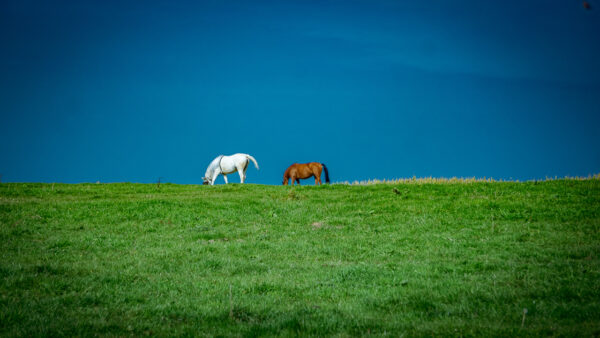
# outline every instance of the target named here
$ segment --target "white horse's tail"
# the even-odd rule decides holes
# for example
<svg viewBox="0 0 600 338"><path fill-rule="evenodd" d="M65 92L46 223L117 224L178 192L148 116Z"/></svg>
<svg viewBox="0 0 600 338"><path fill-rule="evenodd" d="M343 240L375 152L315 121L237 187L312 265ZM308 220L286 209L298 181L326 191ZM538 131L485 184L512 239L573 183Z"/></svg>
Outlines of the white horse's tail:
<svg viewBox="0 0 600 338"><path fill-rule="evenodd" d="M259 169L258 163L257 162L254 157L253 157L250 155L246 154L246 157L251 160L254 164L257 170Z"/></svg>

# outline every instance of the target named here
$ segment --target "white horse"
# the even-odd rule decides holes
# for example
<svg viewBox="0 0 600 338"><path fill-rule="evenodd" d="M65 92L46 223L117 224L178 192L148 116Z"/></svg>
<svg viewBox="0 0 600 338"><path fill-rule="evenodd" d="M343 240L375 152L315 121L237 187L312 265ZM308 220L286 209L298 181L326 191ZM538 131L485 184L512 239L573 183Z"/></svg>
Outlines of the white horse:
<svg viewBox="0 0 600 338"><path fill-rule="evenodd" d="M259 169L257 162L252 156L247 154L238 153L230 156L221 155L214 159L209 165L203 178L203 185L209 184L213 186L219 174L223 175L226 184L228 183L227 174L230 174L236 171L239 173L241 183L244 183L246 176L246 171L248 166L249 160L252 160L256 168Z"/></svg>

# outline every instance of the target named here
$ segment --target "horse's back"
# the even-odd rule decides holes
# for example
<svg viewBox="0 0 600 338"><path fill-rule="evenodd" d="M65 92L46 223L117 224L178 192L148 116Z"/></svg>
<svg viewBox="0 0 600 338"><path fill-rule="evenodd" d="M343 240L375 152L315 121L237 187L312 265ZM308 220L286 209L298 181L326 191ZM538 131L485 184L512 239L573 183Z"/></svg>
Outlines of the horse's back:
<svg viewBox="0 0 600 338"><path fill-rule="evenodd" d="M243 153L236 153L231 155L223 157L227 159L227 160L237 164L241 163L248 162L248 156L250 155Z"/></svg>
<svg viewBox="0 0 600 338"><path fill-rule="evenodd" d="M231 158L240 160L241 159L247 159L247 154L241 153L237 153L229 156Z"/></svg>
<svg viewBox="0 0 600 338"><path fill-rule="evenodd" d="M320 163L316 162L310 162L306 163L294 163L289 166L286 170L286 172L296 171L302 173L313 172L316 170L320 170L322 169L322 165Z"/></svg>
<svg viewBox="0 0 600 338"><path fill-rule="evenodd" d="M322 167L321 163L315 162L310 162L309 165L311 168L321 170L322 168Z"/></svg>

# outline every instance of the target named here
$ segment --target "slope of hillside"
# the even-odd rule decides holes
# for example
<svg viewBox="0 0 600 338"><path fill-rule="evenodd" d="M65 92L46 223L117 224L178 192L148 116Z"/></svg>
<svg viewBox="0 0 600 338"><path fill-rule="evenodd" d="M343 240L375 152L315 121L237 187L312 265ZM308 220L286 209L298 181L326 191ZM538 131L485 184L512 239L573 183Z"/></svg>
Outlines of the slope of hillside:
<svg viewBox="0 0 600 338"><path fill-rule="evenodd" d="M358 186L337 185L289 187L232 184L219 186L123 184L0 184L0 335L142 335L146 334L237 335L287 334L410 335L600 335L600 179L517 183L491 182L427 184L413 183Z"/></svg>

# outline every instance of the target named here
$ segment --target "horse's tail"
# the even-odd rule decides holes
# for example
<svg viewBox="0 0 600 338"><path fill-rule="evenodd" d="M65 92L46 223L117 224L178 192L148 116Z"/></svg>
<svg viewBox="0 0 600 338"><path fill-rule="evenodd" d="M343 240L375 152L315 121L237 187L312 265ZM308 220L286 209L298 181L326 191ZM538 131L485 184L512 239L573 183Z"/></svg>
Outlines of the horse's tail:
<svg viewBox="0 0 600 338"><path fill-rule="evenodd" d="M254 157L253 157L250 155L246 154L246 157L251 160L254 164L257 170L258 169L259 169L258 163L257 162Z"/></svg>
<svg viewBox="0 0 600 338"><path fill-rule="evenodd" d="M321 164L323 168L325 173L325 177L326 183L330 183L329 172L328 174L328 169L324 163L321 163Z"/></svg>

